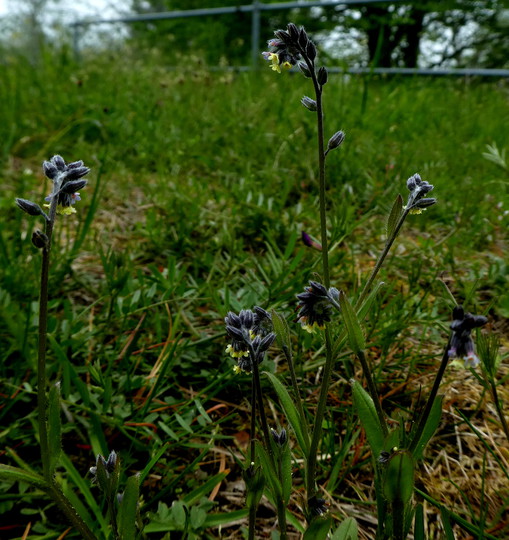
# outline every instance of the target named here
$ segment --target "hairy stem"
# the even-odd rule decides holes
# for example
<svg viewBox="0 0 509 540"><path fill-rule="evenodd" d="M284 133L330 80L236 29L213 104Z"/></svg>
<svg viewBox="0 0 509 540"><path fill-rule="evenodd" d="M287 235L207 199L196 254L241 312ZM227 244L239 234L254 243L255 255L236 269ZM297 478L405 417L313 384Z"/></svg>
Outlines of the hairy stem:
<svg viewBox="0 0 509 540"><path fill-rule="evenodd" d="M394 242L397 237L404 222L409 212L409 209L405 209L400 218L390 238L388 238L384 248L373 269L356 303L355 308L358 310L369 292L371 286L382 266Z"/></svg>
<svg viewBox="0 0 509 540"><path fill-rule="evenodd" d="M256 448L255 442L256 418L256 388L255 379L253 376L252 379L251 406L250 443L250 456L249 454L250 463L247 474L250 474L252 470L252 464L256 462L255 456ZM255 526L257 506L252 500L249 509L248 539L249 540L255 540Z"/></svg>
<svg viewBox="0 0 509 540"><path fill-rule="evenodd" d="M332 347L330 331L327 325L325 331L326 359L320 391L318 404L316 412L309 452L306 483L307 494L308 500L316 494L316 471L318 447L321 439L323 418L325 413L329 388L329 383L331 376L333 364L332 359Z"/></svg>

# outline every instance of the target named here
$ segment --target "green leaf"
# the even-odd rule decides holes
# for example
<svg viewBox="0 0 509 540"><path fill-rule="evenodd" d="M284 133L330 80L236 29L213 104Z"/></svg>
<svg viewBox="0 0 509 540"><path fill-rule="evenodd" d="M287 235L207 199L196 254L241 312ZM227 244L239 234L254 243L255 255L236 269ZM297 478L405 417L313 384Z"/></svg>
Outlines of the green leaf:
<svg viewBox="0 0 509 540"><path fill-rule="evenodd" d="M197 506L193 506L190 511L190 524L192 529L196 531L202 527L205 522L207 516L207 512L201 508Z"/></svg>
<svg viewBox="0 0 509 540"><path fill-rule="evenodd" d="M354 353L358 353L364 350L365 346L365 342L363 332L355 310L353 309L344 292L340 290L339 301L343 318L346 328L351 349Z"/></svg>
<svg viewBox="0 0 509 540"><path fill-rule="evenodd" d="M332 516L327 516L325 517L318 517L313 520L305 532L303 536L303 540L325 540L330 530L332 523Z"/></svg>
<svg viewBox="0 0 509 540"><path fill-rule="evenodd" d="M48 487L43 477L38 474L15 467L3 464L0 464L0 479L8 482L17 481L21 482L25 482L33 486L44 490Z"/></svg>
<svg viewBox="0 0 509 540"><path fill-rule="evenodd" d="M230 470L224 471L226 472L219 473L210 478L203 484L182 498L183 502L190 506L201 499L201 497L209 495L210 493L215 487L218 484L226 477Z"/></svg>
<svg viewBox="0 0 509 540"><path fill-rule="evenodd" d="M374 403L372 399L359 382L351 379L352 389L352 393L354 406L360 419L362 427L364 428L374 458L377 459L382 451L384 443L384 433L379 421Z"/></svg>
<svg viewBox="0 0 509 540"><path fill-rule="evenodd" d="M357 316L359 320L363 320L369 312L374 301L378 295L381 289L386 284L382 281L379 281L374 287L368 295L364 300L361 306L357 308Z"/></svg>
<svg viewBox="0 0 509 540"><path fill-rule="evenodd" d="M390 213L388 219L386 229L388 239L392 236L395 230L402 213L403 201L402 197L399 193L394 202Z"/></svg>
<svg viewBox="0 0 509 540"><path fill-rule="evenodd" d="M150 472L153 467L157 462L166 450L168 449L169 443L166 443L161 446L140 474L140 484L142 484L145 479Z"/></svg>
<svg viewBox="0 0 509 540"><path fill-rule="evenodd" d="M355 519L351 517L344 520L334 533L331 540L358 540L358 528L357 523Z"/></svg>
<svg viewBox="0 0 509 540"><path fill-rule="evenodd" d="M291 493L292 483L292 468L291 453L290 446L287 441L284 446L282 450L281 461L281 472L282 494L283 501L286 506L289 501Z"/></svg>
<svg viewBox="0 0 509 540"><path fill-rule="evenodd" d="M270 380L278 396L288 421L294 431L299 444L306 457L308 456L309 448L309 435L303 419L301 419L292 399L284 386L275 375L265 371L264 373Z"/></svg>
<svg viewBox="0 0 509 540"><path fill-rule="evenodd" d="M184 530L186 526L187 516L187 508L183 501L178 500L173 502L170 510L171 512L171 517L176 526L180 530Z"/></svg>
<svg viewBox="0 0 509 540"><path fill-rule="evenodd" d="M50 455L49 456L49 468L50 474L53 474L60 458L61 450L61 429L60 406L60 385L57 383L51 387L48 400L48 442Z"/></svg>
<svg viewBox="0 0 509 540"><path fill-rule="evenodd" d="M423 431L413 453L414 460L422 459L424 449L436 431L440 423L442 410L443 395L438 395L435 399Z"/></svg>
<svg viewBox="0 0 509 540"><path fill-rule="evenodd" d="M280 479L265 449L262 444L258 441L256 441L256 455L261 465L262 470L265 480L274 494L276 499L282 497L282 487Z"/></svg>
<svg viewBox="0 0 509 540"><path fill-rule="evenodd" d="M424 519L423 508L422 504L418 504L415 511L414 532L414 540L426 540L425 538Z"/></svg>
<svg viewBox="0 0 509 540"><path fill-rule="evenodd" d="M404 450L402 451L397 451L391 456L384 472L383 485L383 491L387 501L391 503L396 501L406 504L410 499L413 493L414 481L414 461L410 452Z"/></svg>
<svg viewBox="0 0 509 540"><path fill-rule="evenodd" d="M120 537L123 540L135 540L136 534L136 520L138 511L139 489L139 475L137 474L128 478L126 486L119 509L118 518L118 525Z"/></svg>
<svg viewBox="0 0 509 540"><path fill-rule="evenodd" d="M274 332L278 343L281 348L285 348L289 350L291 348L290 331L288 324L285 318L274 310L271 310L271 315Z"/></svg>
<svg viewBox="0 0 509 540"><path fill-rule="evenodd" d="M237 511L221 513L213 514L208 514L204 524L206 528L216 527L237 521L246 518L248 515L248 509L237 510Z"/></svg>

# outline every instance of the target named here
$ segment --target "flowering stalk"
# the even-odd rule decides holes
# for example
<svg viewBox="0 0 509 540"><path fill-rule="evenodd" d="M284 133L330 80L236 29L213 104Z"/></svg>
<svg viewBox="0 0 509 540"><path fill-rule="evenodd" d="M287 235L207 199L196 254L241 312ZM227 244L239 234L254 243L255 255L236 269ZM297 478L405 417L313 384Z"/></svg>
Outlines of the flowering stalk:
<svg viewBox="0 0 509 540"><path fill-rule="evenodd" d="M450 358L461 357L464 359L466 367L476 367L479 362L471 335L471 331L475 328L479 328L485 325L487 321L486 317L465 313L463 307L457 305L453 310L453 321L451 325L452 332L444 351L443 356L430 393L424 409L420 417L419 421L408 449L412 453L415 451L426 426L427 421L430 414L449 360Z"/></svg>
<svg viewBox="0 0 509 540"><path fill-rule="evenodd" d="M32 234L32 243L42 251L39 303L38 334L37 389L39 436L39 441L44 478L48 486L48 492L53 499L84 538L95 539L94 535L78 514L55 481L50 463L51 459L48 434L47 415L48 410L46 364L48 312L48 289L51 247L53 231L57 213L68 214L76 212L73 207L75 202L80 200L78 190L85 186L88 181L81 179L91 170L83 166L83 162L79 161L68 164L58 155L43 163L43 169L46 176L53 181L52 193L45 200L49 202L49 211L47 215L36 203L23 199L16 199L17 206L26 213L32 216L43 216L45 223L44 232L37 231Z"/></svg>
<svg viewBox="0 0 509 540"><path fill-rule="evenodd" d="M316 112L317 124L317 142L319 177L319 207L322 253L322 271L325 291L330 288L330 281L326 205L325 162L328 152L339 146L344 140L344 133L340 130L332 136L326 150L324 142L323 108L322 101L323 86L327 83L328 77L327 71L323 66L316 70L315 61L317 52L314 44L308 37L305 29L289 23L286 30L276 30L275 38L268 43L273 51L263 53L264 57L272 63L272 69L281 72L281 67L290 67L298 63L299 68L306 77L311 79L314 88L315 100L306 96L301 100L302 105L312 112ZM306 472L306 482L308 502L316 499L316 469L318 448L322 432L322 423L325 412L329 386L333 365L332 340L329 328L325 328L325 345L326 357L324 371L313 429L308 457L308 464ZM314 322L310 321L311 327ZM301 57L303 61L298 62Z"/></svg>

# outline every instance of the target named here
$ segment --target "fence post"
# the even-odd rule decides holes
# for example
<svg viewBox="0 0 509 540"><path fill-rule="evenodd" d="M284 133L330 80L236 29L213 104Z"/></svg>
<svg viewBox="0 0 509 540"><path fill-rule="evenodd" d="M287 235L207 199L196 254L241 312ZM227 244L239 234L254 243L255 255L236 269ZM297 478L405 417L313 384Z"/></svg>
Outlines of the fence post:
<svg viewBox="0 0 509 540"><path fill-rule="evenodd" d="M252 7L252 33L251 38L252 42L251 61L253 70L257 69L259 65L259 57L260 27L260 2L257 0L253 0Z"/></svg>
<svg viewBox="0 0 509 540"><path fill-rule="evenodd" d="M81 62L80 42L79 44L80 38L80 30L81 28L79 24L73 22L72 27L72 44L73 48L74 58L76 62Z"/></svg>

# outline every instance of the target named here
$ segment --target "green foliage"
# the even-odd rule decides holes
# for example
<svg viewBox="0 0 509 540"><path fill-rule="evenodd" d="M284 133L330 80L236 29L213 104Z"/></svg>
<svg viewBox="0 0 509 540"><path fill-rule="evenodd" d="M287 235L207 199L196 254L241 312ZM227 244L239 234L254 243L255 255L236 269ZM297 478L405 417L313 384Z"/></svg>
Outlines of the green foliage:
<svg viewBox="0 0 509 540"><path fill-rule="evenodd" d="M50 439L57 449L57 418L66 419L61 430L63 452L55 470L67 493L99 537L108 531L97 485L91 486L87 472L98 454L118 449L126 470L118 480L122 491L139 470L143 512L151 512L146 532L189 531L199 537L208 529L246 518L246 509L221 512L206 498L225 475L209 464L215 446L232 447L231 438L246 429L245 378L232 376L230 360L225 358L222 318L228 310L259 304L290 316L296 296L316 268L317 254L298 242L303 229L318 237L315 205L318 191L309 157L315 130L298 105L305 86L298 78L215 74L195 69L192 74L168 73L152 61L137 61L127 49L124 58L91 58L78 66L63 55L58 59L48 54L36 68L13 56L0 66L0 134L2 158L0 205L5 215L0 226L0 376L6 401L0 413L4 446L20 453L7 453L0 471L3 489L2 510L17 523L28 523L22 508L30 508L37 534L61 534L68 525L58 520L46 525L56 510L40 499L41 477L21 470L17 458L38 470L34 424L38 253L27 240L34 224L15 210L12 198L25 195L41 204L49 191L39 171L40 161L55 151L73 158L90 156L93 172L90 187L83 191L78 234L72 217L57 232L50 290L48 378L61 381L60 407L54 395ZM442 342L449 307L437 278L448 271L455 297L475 299L502 322L503 295L508 293L503 255L507 240L507 193L500 181L501 166L481 156L488 143L501 149L509 137L504 84L416 79L345 79L330 75L326 99L327 119L336 118L346 129L349 144L327 158L333 180L329 193L332 205L331 254L332 285L345 287L351 299L384 239L384 219L408 175L418 170L433 184L440 202L423 216L411 216L401 247L379 278L387 282L353 310L362 325L367 349L377 361L372 374L381 388L433 370L433 356ZM345 478L369 469L356 417L346 405L353 398L375 457L387 444L360 385L332 384L321 449L330 457L336 475L328 485L336 499L357 497ZM320 353L312 352L316 337L303 336L297 348L295 327L290 323L281 333L283 342L296 348L297 374L306 400L314 400L314 371L324 362ZM285 361L278 358L278 375L269 375L263 390L281 400L282 410L304 452L308 443L293 402L274 381L285 380ZM383 399L387 410L410 408L416 394L406 390ZM335 374L340 381L352 377L356 367L339 346ZM289 492L288 473L281 488L286 498ZM273 372L275 364L270 357L263 366ZM367 102L363 111L360 97L365 86ZM475 279L482 285L482 295L475 295ZM300 474L299 462L293 463L295 477ZM290 467L285 453L284 471Z"/></svg>

